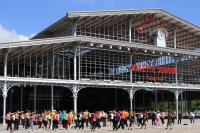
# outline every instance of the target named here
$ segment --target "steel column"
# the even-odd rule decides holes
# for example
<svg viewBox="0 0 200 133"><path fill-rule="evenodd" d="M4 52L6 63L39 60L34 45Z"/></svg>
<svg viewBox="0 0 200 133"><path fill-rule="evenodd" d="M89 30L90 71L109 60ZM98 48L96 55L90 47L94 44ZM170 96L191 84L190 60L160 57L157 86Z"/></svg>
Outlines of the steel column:
<svg viewBox="0 0 200 133"><path fill-rule="evenodd" d="M133 57L131 52L130 55L130 83L132 83L132 57Z"/></svg>
<svg viewBox="0 0 200 133"><path fill-rule="evenodd" d="M77 46L74 51L74 80L77 80L77 60L76 56L77 50Z"/></svg>
<svg viewBox="0 0 200 133"><path fill-rule="evenodd" d="M53 90L54 92L53 83L51 86L51 113L53 113L54 107L54 103L53 94L54 96ZM51 119L51 130L53 127L53 119Z"/></svg>
<svg viewBox="0 0 200 133"><path fill-rule="evenodd" d="M20 98L21 96L20 101L20 109L23 110L23 86L21 86L21 90L20 93L21 91Z"/></svg>
<svg viewBox="0 0 200 133"><path fill-rule="evenodd" d="M7 91L7 82L4 82L3 89L3 123L4 127L6 124L5 120L6 112L6 105Z"/></svg>
<svg viewBox="0 0 200 133"><path fill-rule="evenodd" d="M133 89L130 89L129 96L130 94L130 111L133 111Z"/></svg>
<svg viewBox="0 0 200 133"><path fill-rule="evenodd" d="M51 85L51 113L53 113L54 107L54 101L53 97L54 93L53 95L54 88L52 83ZM54 51L54 47L53 45L53 50L52 63L52 72L51 70L52 74L51 72L52 79L54 79L54 66L55 58ZM53 119L51 119L51 130L53 127Z"/></svg>
<svg viewBox="0 0 200 133"><path fill-rule="evenodd" d="M176 57L175 60L175 69L176 67L175 80L176 84L178 84L178 57Z"/></svg>
<svg viewBox="0 0 200 133"><path fill-rule="evenodd" d="M132 26L133 18L129 20L129 42L132 42L132 28L131 30Z"/></svg>
<svg viewBox="0 0 200 133"><path fill-rule="evenodd" d="M129 89L124 89L129 93L130 103L130 111L133 111L133 99L134 101L134 112L135 110L135 101L134 97L135 93L138 89L131 88Z"/></svg>
<svg viewBox="0 0 200 133"><path fill-rule="evenodd" d="M158 111L157 100L157 90L155 88L155 107L156 111Z"/></svg>
<svg viewBox="0 0 200 133"><path fill-rule="evenodd" d="M35 58L36 56L35 67L35 77L36 79L38 75L37 74L37 63L38 65L37 58L37 52L36 54Z"/></svg>
<svg viewBox="0 0 200 133"><path fill-rule="evenodd" d="M72 89L73 89L73 99L74 105L73 103L74 108L73 106L74 112L78 113L77 112L77 102L78 92L77 85L74 85Z"/></svg>
<svg viewBox="0 0 200 133"><path fill-rule="evenodd" d="M181 114L183 114L183 91L181 94Z"/></svg>
<svg viewBox="0 0 200 133"><path fill-rule="evenodd" d="M54 108L54 97L53 96L54 94L53 90L54 92L54 87L52 83L51 88L51 112L53 112Z"/></svg>
<svg viewBox="0 0 200 133"><path fill-rule="evenodd" d="M6 51L4 59L4 76L6 79L7 75L7 60L9 51Z"/></svg>
<svg viewBox="0 0 200 133"><path fill-rule="evenodd" d="M19 62L20 59L19 59L21 52L20 54L20 50L19 52L17 62L18 63L17 70L18 75L16 76L20 77L20 73Z"/></svg>
<svg viewBox="0 0 200 133"><path fill-rule="evenodd" d="M80 51L81 53L80 49L80 45L79 48L78 55L79 53L78 58L79 58L78 61L78 80L80 80L80 72L81 74L80 67L80 58L81 60L80 55Z"/></svg>
<svg viewBox="0 0 200 133"><path fill-rule="evenodd" d="M9 111L12 112L12 96L13 90L10 90L9 94L10 92L10 97L9 101L10 99L9 103L10 103L9 107Z"/></svg>
<svg viewBox="0 0 200 133"><path fill-rule="evenodd" d="M181 91L177 90L173 93L175 93L176 107L176 119L178 123L178 118L179 110L178 105L179 107L179 101L178 100L180 99L178 99L180 92Z"/></svg>
<svg viewBox="0 0 200 133"><path fill-rule="evenodd" d="M115 88L115 110L118 110L118 106L117 101L118 101L117 92L117 88Z"/></svg>
<svg viewBox="0 0 200 133"><path fill-rule="evenodd" d="M6 109L6 105L7 91L7 83L5 80L3 87L3 125L7 124L5 123ZM10 48L8 51L6 51L4 59L4 78L8 77L7 76L7 60Z"/></svg>
<svg viewBox="0 0 200 133"><path fill-rule="evenodd" d="M63 51L62 64L62 75L64 80L65 78L65 70L64 72L65 66L65 59L64 61L65 57L64 46L63 47Z"/></svg>
<svg viewBox="0 0 200 133"><path fill-rule="evenodd" d="M36 89L36 85L34 85L34 112L38 111L37 110L36 105L37 107L36 103L37 99L36 101L36 94L37 96Z"/></svg>
<svg viewBox="0 0 200 133"><path fill-rule="evenodd" d="M134 92L133 99L134 105L133 110L135 113L135 106L136 108L135 103L135 94Z"/></svg>
<svg viewBox="0 0 200 133"><path fill-rule="evenodd" d="M176 50L176 34L177 28L175 28L174 31L174 47Z"/></svg>
<svg viewBox="0 0 200 133"><path fill-rule="evenodd" d="M76 36L77 34L77 23L75 19L73 22L73 27L72 25L73 30L72 28L73 32L73 36Z"/></svg>

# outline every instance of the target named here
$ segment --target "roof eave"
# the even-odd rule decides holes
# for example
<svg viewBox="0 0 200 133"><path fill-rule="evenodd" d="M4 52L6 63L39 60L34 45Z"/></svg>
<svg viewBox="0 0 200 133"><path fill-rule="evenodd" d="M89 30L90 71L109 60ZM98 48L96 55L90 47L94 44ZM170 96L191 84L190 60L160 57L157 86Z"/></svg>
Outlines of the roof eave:
<svg viewBox="0 0 200 133"><path fill-rule="evenodd" d="M58 24L62 23L64 20L68 18L68 12L65 16L54 23L40 32L31 38L30 39L30 40L35 39L36 39L41 35L47 31L48 31L55 28Z"/></svg>
<svg viewBox="0 0 200 133"><path fill-rule="evenodd" d="M160 9L146 9L140 10L142 9L138 9L136 10L117 10L101 11L97 11L91 12L93 11L77 12L73 12L68 14L69 19L70 18L79 17L89 17L87 16L94 17L109 16L113 16L128 15L140 14L151 13L157 13L158 10L162 10Z"/></svg>
<svg viewBox="0 0 200 133"><path fill-rule="evenodd" d="M178 21L193 28L199 31L200 33L200 27L197 26L185 20L184 20L181 18L173 14L162 9L160 9L160 13L164 13L165 15L170 17L176 20L177 21Z"/></svg>

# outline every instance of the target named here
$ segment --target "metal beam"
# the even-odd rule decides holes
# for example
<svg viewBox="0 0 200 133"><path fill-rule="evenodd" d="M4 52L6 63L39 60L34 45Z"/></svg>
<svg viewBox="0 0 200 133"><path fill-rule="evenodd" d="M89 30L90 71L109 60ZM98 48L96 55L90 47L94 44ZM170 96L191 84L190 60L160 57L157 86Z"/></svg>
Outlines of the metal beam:
<svg viewBox="0 0 200 133"><path fill-rule="evenodd" d="M74 37L65 37L55 38L47 39L35 40L24 42L8 43L4 43L0 44L0 49L4 48L15 47L20 47L38 45L46 45L58 43L73 42L78 42L82 41L85 42L89 42L101 44L105 44L115 46L127 47L139 49L144 49L148 50L164 52L171 53L184 54L200 56L200 53L193 50L177 49L167 48L163 48L150 45L146 45L141 43L132 43L119 41L107 39L103 39L99 38L84 36L78 36Z"/></svg>
<svg viewBox="0 0 200 133"><path fill-rule="evenodd" d="M17 83L25 83L42 84L47 84L51 85L52 84L56 85L63 84L68 84L75 85L73 84L81 85L98 86L115 87L129 87L146 88L156 88L162 90L169 90L169 88L174 89L180 89L190 91L200 90L200 85L185 84L175 85L177 84L161 83L149 83L139 82L130 84L130 82L122 82L118 83L113 81L106 82L101 80L91 81L92 80L86 81L79 81L60 79L54 79L36 78L32 78L14 77L9 77L5 78L1 76L0 77L0 81L14 82Z"/></svg>

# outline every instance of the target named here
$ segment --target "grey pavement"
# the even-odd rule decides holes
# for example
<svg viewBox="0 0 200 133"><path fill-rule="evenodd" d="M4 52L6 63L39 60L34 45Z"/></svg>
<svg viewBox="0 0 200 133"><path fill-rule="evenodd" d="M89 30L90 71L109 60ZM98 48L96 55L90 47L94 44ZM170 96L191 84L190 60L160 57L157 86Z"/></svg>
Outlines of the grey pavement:
<svg viewBox="0 0 200 133"><path fill-rule="evenodd" d="M188 119L184 119L181 125L179 125L175 124L172 128L173 129L165 129L166 127L166 123L165 125L157 126L152 126L151 124L151 120L149 120L148 124L146 129L140 129L140 127L133 127L133 129L132 130L124 129L125 130L120 129L117 131L112 131L112 127L108 122L108 126L107 127L103 127L99 129L96 129L95 132L102 133L109 133L113 132L126 133L135 133L133 132L142 133L200 133L200 120L196 119L194 124L190 124L190 122ZM77 129L76 130L72 128L73 129L64 130L59 124L59 129L58 129L55 131L53 131L49 129L45 130L46 129L38 129L37 126L35 126L33 131L29 130L26 130L20 126L20 127L19 131L15 131L14 133L27 133L31 132L38 133L61 133L65 132L76 133L87 133L91 132L90 129L91 128L85 128L84 130L80 129L81 130ZM2 125L0 125L0 133L10 133L10 131L6 131L4 126ZM167 122L166 120L165 123Z"/></svg>

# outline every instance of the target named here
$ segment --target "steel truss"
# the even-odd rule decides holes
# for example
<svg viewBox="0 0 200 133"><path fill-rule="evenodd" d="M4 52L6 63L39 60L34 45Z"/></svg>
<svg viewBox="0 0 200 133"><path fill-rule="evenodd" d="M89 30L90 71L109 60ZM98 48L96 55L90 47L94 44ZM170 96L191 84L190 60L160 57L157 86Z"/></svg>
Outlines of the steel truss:
<svg viewBox="0 0 200 133"><path fill-rule="evenodd" d="M151 90L166 90L174 93L176 101L176 112L178 115L178 97L181 92L186 91L199 91L200 87L200 58L199 48L200 40L197 34L189 30L177 25L177 20L175 24L172 18L164 19L166 17L158 13L147 12L140 14L113 15L104 16L84 17L73 19L69 24L65 24L66 27L60 26L64 29L59 29L54 32L47 38L37 39L21 42L4 43L0 45L0 68L5 71L0 72L0 86L4 99L4 117L6 110L6 101L7 93L12 86L19 85L49 85L52 89L52 112L53 110L53 86L62 86L71 90L73 94L74 104L74 111L77 112L77 102L78 92L83 88L92 86L96 87L119 88L126 90L129 94L130 100L130 111L133 111L132 103L135 92L141 89ZM154 29L162 28L163 24L169 35L167 38L167 48L158 47L154 45L150 34ZM162 67L166 69L158 73L158 67ZM141 66L136 69L132 69L132 65ZM171 68L176 71L170 72ZM153 69L149 69L153 66Z"/></svg>

